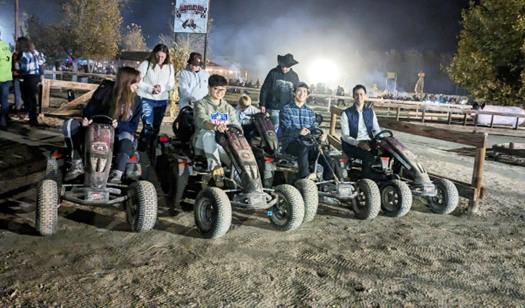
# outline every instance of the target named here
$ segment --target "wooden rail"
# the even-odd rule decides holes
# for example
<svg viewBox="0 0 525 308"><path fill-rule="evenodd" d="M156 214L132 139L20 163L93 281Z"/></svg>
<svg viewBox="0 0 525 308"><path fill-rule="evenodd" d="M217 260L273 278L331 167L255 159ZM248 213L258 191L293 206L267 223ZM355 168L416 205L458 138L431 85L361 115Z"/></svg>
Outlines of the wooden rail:
<svg viewBox="0 0 525 308"><path fill-rule="evenodd" d="M377 118L381 127L411 134L468 145L476 147L476 151L472 179L470 183L466 183L451 179L457 187L460 196L469 199L469 211L474 213L479 210L479 202L484 194L484 189L482 186L482 180L488 134L486 133L475 133L462 132L402 122L397 121L391 118ZM337 119L342 113L343 109L333 106L330 108L331 116L329 135L328 142L341 151L341 142L335 135L335 131ZM429 174L433 178L439 177L437 175Z"/></svg>

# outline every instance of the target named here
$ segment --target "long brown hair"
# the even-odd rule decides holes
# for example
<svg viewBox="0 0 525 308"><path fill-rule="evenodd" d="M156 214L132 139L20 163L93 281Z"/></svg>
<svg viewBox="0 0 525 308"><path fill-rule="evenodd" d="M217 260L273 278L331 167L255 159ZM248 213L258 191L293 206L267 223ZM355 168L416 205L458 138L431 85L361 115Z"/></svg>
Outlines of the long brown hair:
<svg viewBox="0 0 525 308"><path fill-rule="evenodd" d="M34 51L34 46L33 44L28 38L24 37L19 37L16 42L16 46L17 56L20 60L22 57L22 55L24 51Z"/></svg>
<svg viewBox="0 0 525 308"><path fill-rule="evenodd" d="M156 55L158 51L163 52L166 54L166 58L163 63L166 64L170 64L171 62L170 58L169 49L166 45L162 44L157 44L153 49L151 53L148 56L146 60L148 61L148 66L152 64L153 64L152 69L154 69L158 62L157 63L157 59Z"/></svg>
<svg viewBox="0 0 525 308"><path fill-rule="evenodd" d="M135 100L136 93L132 92L130 88L131 85L140 81L140 72L132 67L124 66L118 70L114 86L112 91L111 108L110 114L113 119L120 119L124 121L129 119Z"/></svg>

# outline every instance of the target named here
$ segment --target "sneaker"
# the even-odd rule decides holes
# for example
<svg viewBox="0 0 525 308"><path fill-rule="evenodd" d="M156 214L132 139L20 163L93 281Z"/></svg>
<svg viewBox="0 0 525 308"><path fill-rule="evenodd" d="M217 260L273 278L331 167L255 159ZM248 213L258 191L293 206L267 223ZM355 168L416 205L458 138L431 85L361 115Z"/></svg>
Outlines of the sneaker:
<svg viewBox="0 0 525 308"><path fill-rule="evenodd" d="M223 177L224 179L224 169L220 166L216 166L212 171L212 176L216 185L221 188L224 184Z"/></svg>
<svg viewBox="0 0 525 308"><path fill-rule="evenodd" d="M21 120L25 120L26 118L26 114L24 112L20 111L19 112L18 110L17 115L20 121Z"/></svg>
<svg viewBox="0 0 525 308"><path fill-rule="evenodd" d="M123 172L118 170L112 170L110 174L109 175L108 182L114 184L120 184Z"/></svg>
<svg viewBox="0 0 525 308"><path fill-rule="evenodd" d="M318 176L314 173L312 173L306 177L306 179L314 181L316 181L317 177Z"/></svg>
<svg viewBox="0 0 525 308"><path fill-rule="evenodd" d="M84 173L84 171L82 161L81 159L77 160L73 160L71 164L71 166L69 170L66 174L65 177L65 181L70 181L76 178Z"/></svg>

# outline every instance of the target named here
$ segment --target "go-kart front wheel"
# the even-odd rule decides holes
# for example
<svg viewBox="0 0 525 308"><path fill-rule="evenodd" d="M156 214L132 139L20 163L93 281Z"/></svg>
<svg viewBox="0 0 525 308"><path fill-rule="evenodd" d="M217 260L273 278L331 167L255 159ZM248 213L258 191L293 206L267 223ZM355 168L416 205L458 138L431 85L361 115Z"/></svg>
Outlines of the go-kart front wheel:
<svg viewBox="0 0 525 308"><path fill-rule="evenodd" d="M378 214L380 210L381 204L381 198L379 189L376 183L369 179L362 179L356 183L358 195L352 201L352 208L357 218L364 220L371 220L375 218Z"/></svg>
<svg viewBox="0 0 525 308"><path fill-rule="evenodd" d="M36 230L42 235L52 235L56 233L58 222L58 187L57 182L51 179L44 179L38 190L36 212Z"/></svg>
<svg viewBox="0 0 525 308"><path fill-rule="evenodd" d="M459 199L459 195L457 189L453 183L449 180L445 179L435 179L433 182L436 187L437 195L433 197L428 197L428 204L432 212L440 214L448 214L454 211L458 205Z"/></svg>
<svg viewBox="0 0 525 308"><path fill-rule="evenodd" d="M274 193L276 194L278 199L276 204L270 208L271 213L269 217L271 224L276 230L283 231L292 231L299 227L305 218L305 209L303 199L299 191L291 185L283 184L275 187Z"/></svg>
<svg viewBox="0 0 525 308"><path fill-rule="evenodd" d="M229 229L230 229L232 217L232 210L230 201L225 192L218 188L214 187L207 187L199 193L195 201L194 210L194 216L196 225L200 233L206 238L219 238L226 234Z"/></svg>
<svg viewBox="0 0 525 308"><path fill-rule="evenodd" d="M309 222L314 219L317 212L319 200L317 185L313 181L306 179L299 179L295 184L295 186L303 197L305 213L303 222Z"/></svg>
<svg viewBox="0 0 525 308"><path fill-rule="evenodd" d="M151 230L155 226L157 215L157 195L156 190L153 184L147 181L138 181L131 184L129 188L128 195L129 198L126 202L126 214L127 220L130 225L132 230L136 232L143 232Z"/></svg>
<svg viewBox="0 0 525 308"><path fill-rule="evenodd" d="M409 187L405 182L398 180L391 180L382 185L381 190L381 208L384 214L391 217L401 217L408 213L411 207L413 199L412 198L412 194Z"/></svg>

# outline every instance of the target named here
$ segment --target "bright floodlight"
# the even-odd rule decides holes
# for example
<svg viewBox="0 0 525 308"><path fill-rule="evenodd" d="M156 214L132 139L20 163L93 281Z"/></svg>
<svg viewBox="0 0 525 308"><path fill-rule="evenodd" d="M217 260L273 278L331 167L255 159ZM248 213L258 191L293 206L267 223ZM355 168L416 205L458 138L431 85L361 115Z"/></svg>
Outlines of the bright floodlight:
<svg viewBox="0 0 525 308"><path fill-rule="evenodd" d="M335 63L328 60L322 59L314 62L310 67L308 72L310 80L315 84L320 83L326 83L328 84L336 81L339 76L339 70Z"/></svg>

